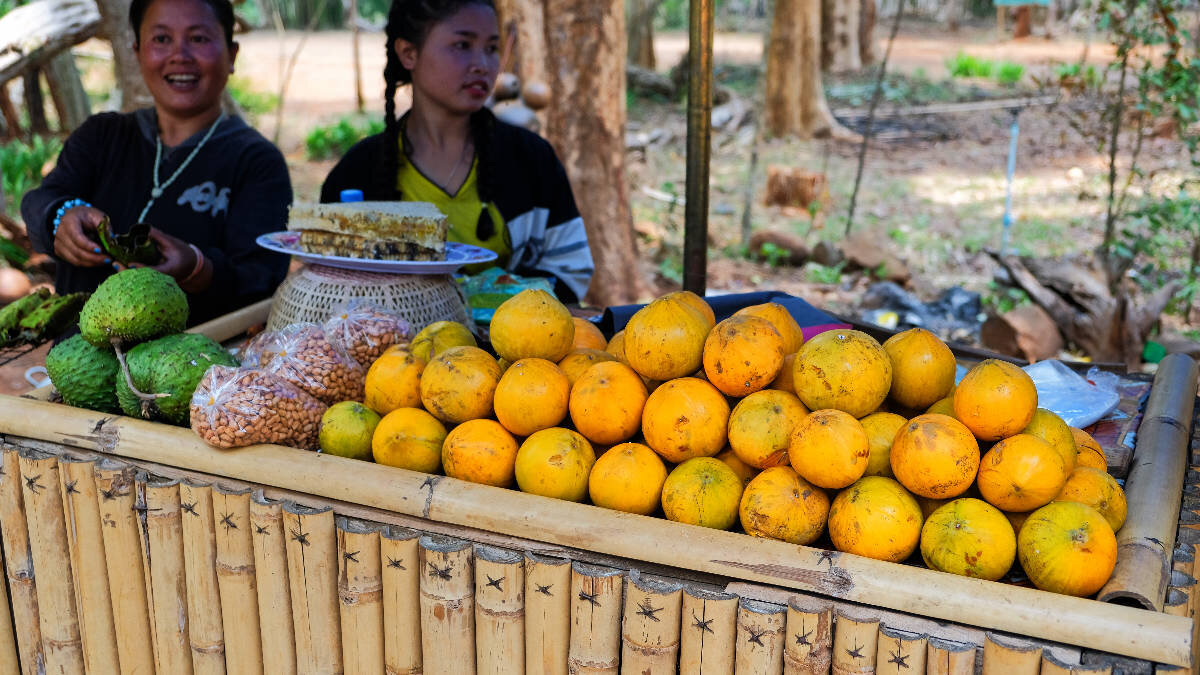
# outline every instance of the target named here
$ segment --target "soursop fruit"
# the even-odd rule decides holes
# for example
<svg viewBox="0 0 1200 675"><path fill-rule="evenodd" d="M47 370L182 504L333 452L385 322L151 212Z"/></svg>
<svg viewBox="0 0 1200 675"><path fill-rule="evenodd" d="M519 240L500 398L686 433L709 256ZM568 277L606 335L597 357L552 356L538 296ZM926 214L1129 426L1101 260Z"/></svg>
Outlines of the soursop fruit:
<svg viewBox="0 0 1200 675"><path fill-rule="evenodd" d="M127 415L164 421L172 424L187 425L190 419L190 406L192 395L207 369L213 365L238 366L237 360L218 343L203 335L191 334L174 334L135 346L126 356L126 362L134 387L144 394L162 395L146 405L128 386L123 377L118 378L116 393L122 409Z"/></svg>
<svg viewBox="0 0 1200 675"><path fill-rule="evenodd" d="M182 331L186 324L188 313L187 297L172 277L153 269L144 267L124 270L110 277L101 283L81 311L79 320L81 332L86 340L96 346L108 345L113 340L131 344Z"/></svg>
<svg viewBox="0 0 1200 675"><path fill-rule="evenodd" d="M50 379L68 405L114 414L120 411L114 385L119 375L119 362L111 349L91 345L78 334L54 346L47 355L45 365Z"/></svg>

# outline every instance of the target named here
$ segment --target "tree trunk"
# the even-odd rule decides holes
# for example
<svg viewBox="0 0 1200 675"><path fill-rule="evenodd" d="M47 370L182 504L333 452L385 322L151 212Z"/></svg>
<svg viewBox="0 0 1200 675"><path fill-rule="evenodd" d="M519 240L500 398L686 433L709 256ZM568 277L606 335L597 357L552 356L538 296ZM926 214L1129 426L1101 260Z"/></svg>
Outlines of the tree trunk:
<svg viewBox="0 0 1200 675"><path fill-rule="evenodd" d="M659 0L629 0L626 4L627 31L628 35L627 48L628 59L630 64L652 71L656 69L656 62L653 47L653 19Z"/></svg>
<svg viewBox="0 0 1200 675"><path fill-rule="evenodd" d="M859 24L861 3L844 0L823 0L822 16L822 50L823 64L828 72L843 73L861 70L862 65L859 42Z"/></svg>
<svg viewBox="0 0 1200 675"><path fill-rule="evenodd" d="M49 134L49 128L45 114L44 99L41 88L40 69L34 68L25 72L23 76L23 95L30 122L31 132L36 135Z"/></svg>
<svg viewBox="0 0 1200 675"><path fill-rule="evenodd" d="M549 83L548 71L550 62L548 58L545 13L543 3L536 0L499 0L497 7L502 28L516 31L514 67L513 71L518 75L523 86L533 82Z"/></svg>
<svg viewBox="0 0 1200 675"><path fill-rule="evenodd" d="M61 52L47 63L44 74L58 115L60 130L64 132L70 132L82 124L90 114L90 104L70 49Z"/></svg>
<svg viewBox="0 0 1200 675"><path fill-rule="evenodd" d="M135 36L128 18L130 0L96 0L102 19L101 33L111 42L114 58L114 70L120 96L120 109L125 112L153 105L153 101L143 80L133 47Z"/></svg>
<svg viewBox="0 0 1200 675"><path fill-rule="evenodd" d="M874 34L877 16L877 9L876 0L861 0L859 23L859 40L860 60L863 66L873 64L876 59Z"/></svg>
<svg viewBox="0 0 1200 675"><path fill-rule="evenodd" d="M944 24L949 32L958 32L964 11L964 4L963 0L944 0L938 14L937 20Z"/></svg>
<svg viewBox="0 0 1200 675"><path fill-rule="evenodd" d="M775 136L792 135L803 138L849 135L834 119L825 100L821 77L821 0L776 0L767 57L764 124L768 134Z"/></svg>
<svg viewBox="0 0 1200 675"><path fill-rule="evenodd" d="M1029 37L1032 33L1032 10L1030 6L1022 6L1017 9L1016 16L1016 21L1013 38L1022 38Z"/></svg>

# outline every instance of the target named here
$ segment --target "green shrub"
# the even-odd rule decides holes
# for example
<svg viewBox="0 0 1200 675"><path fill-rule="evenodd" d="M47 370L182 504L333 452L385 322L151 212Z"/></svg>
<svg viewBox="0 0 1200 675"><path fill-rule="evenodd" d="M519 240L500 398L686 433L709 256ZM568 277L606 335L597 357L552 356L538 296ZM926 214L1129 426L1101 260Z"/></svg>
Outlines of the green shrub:
<svg viewBox="0 0 1200 675"><path fill-rule="evenodd" d="M996 81L1000 84L1006 86L1012 86L1018 83L1024 75L1025 67L1021 64L1010 62L1002 62L996 66L995 73Z"/></svg>
<svg viewBox="0 0 1200 675"><path fill-rule="evenodd" d="M360 140L368 136L380 133L385 129L384 121L375 118L367 119L356 116L347 116L330 125L321 125L311 130L306 137L306 152L309 160L317 160L340 157Z"/></svg>
<svg viewBox="0 0 1200 675"><path fill-rule="evenodd" d="M21 199L26 192L40 184L43 166L57 156L63 144L59 139L52 137L44 138L36 136L28 143L18 140L0 145L0 173L2 177L4 193L8 200L7 208L9 215L15 216L18 212Z"/></svg>
<svg viewBox="0 0 1200 675"><path fill-rule="evenodd" d="M947 68L952 77L973 77L986 78L991 77L994 69L994 64L989 60L973 56L960 51L954 57L946 62Z"/></svg>
<svg viewBox="0 0 1200 675"><path fill-rule="evenodd" d="M233 76L228 80L227 88L235 101L250 118L254 119L261 115L272 112L278 107L279 101L278 95L272 93L258 91L248 79L243 77Z"/></svg>

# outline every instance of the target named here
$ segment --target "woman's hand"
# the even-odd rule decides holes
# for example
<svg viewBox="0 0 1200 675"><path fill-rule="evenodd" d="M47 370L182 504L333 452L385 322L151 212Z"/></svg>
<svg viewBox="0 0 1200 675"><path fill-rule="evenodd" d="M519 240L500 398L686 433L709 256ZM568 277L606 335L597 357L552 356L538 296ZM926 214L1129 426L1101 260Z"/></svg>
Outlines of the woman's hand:
<svg viewBox="0 0 1200 675"><path fill-rule="evenodd" d="M211 265L207 260L198 258L196 252L187 242L165 233L156 228L150 228L149 237L157 246L163 259L158 265L154 265L153 268L176 279L185 292L198 292L207 288L211 283L212 272ZM201 264L200 269L196 270L199 262Z"/></svg>
<svg viewBox="0 0 1200 675"><path fill-rule="evenodd" d="M98 242L88 234L94 234L99 223L106 217L105 213L91 206L77 206L67 211L60 220L58 229L54 239L54 251L59 258L78 267L95 267L112 263L102 250Z"/></svg>

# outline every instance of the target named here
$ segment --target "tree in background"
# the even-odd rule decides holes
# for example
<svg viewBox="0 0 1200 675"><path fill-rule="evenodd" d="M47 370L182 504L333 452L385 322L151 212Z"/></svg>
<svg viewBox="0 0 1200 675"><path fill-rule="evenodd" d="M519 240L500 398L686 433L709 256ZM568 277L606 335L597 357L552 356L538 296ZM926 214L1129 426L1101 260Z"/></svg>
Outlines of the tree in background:
<svg viewBox="0 0 1200 675"><path fill-rule="evenodd" d="M822 31L822 63L826 71L834 73L846 73L860 70L863 64L859 41L860 37L860 28L861 2L842 0L823 0L821 17Z"/></svg>
<svg viewBox="0 0 1200 675"><path fill-rule="evenodd" d="M803 138L834 136L847 139L853 135L834 119L826 102L821 73L822 0L776 0L767 53L764 117L765 131L772 136L792 135Z"/></svg>
<svg viewBox="0 0 1200 675"><path fill-rule="evenodd" d="M101 34L111 42L114 58L114 70L118 93L119 109L124 112L152 105L152 100L141 75L140 68L132 48L135 36L128 20L130 0L97 0L102 22Z"/></svg>
<svg viewBox="0 0 1200 675"><path fill-rule="evenodd" d="M653 27L655 15L661 0L627 0L626 5L626 16L628 40L627 53L630 64L649 70L653 70L657 67L653 46L654 32Z"/></svg>

